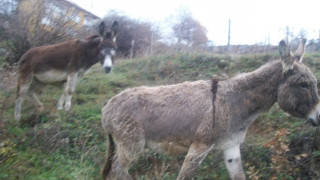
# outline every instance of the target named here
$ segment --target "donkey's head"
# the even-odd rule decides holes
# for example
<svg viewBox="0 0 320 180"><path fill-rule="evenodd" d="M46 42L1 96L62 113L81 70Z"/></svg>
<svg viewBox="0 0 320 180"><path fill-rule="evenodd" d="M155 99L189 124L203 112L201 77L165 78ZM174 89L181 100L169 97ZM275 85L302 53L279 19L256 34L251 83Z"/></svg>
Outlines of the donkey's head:
<svg viewBox="0 0 320 180"><path fill-rule="evenodd" d="M106 27L104 22L101 22L100 26L99 24L99 32L102 38L99 46L100 50L99 59L106 73L108 73L111 71L112 65L115 59L116 47L117 49L116 41L116 37L118 30L118 24L115 20L112 25L111 30L106 30Z"/></svg>
<svg viewBox="0 0 320 180"><path fill-rule="evenodd" d="M282 62L283 72L283 78L278 90L277 94L278 94L277 100L279 105L283 110L296 117L304 118L308 118L314 126L318 126L320 123L320 106L318 94L317 84L317 80L309 68L302 63L304 52L306 40L304 38L300 43L300 44L296 52L292 53L284 40L279 43L279 51Z"/></svg>

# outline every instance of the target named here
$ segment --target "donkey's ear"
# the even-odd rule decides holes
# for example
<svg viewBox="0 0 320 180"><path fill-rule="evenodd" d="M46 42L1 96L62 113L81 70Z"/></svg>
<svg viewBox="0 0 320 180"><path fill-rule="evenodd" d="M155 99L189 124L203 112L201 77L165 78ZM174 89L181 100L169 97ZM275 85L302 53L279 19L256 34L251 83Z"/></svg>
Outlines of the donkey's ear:
<svg viewBox="0 0 320 180"><path fill-rule="evenodd" d="M106 27L104 22L102 21L99 26L99 32L102 37L103 35L105 30L105 26Z"/></svg>
<svg viewBox="0 0 320 180"><path fill-rule="evenodd" d="M117 36L119 26L117 21L114 21L111 28L112 37L116 37L116 34Z"/></svg>
<svg viewBox="0 0 320 180"><path fill-rule="evenodd" d="M306 39L304 38L302 38L298 47L298 48L294 54L294 55L299 62L302 62L303 61L304 51L305 51Z"/></svg>
<svg viewBox="0 0 320 180"><path fill-rule="evenodd" d="M289 55L290 57L290 50L285 40L281 40L279 44L279 52L281 59L284 59L288 57Z"/></svg>
<svg viewBox="0 0 320 180"><path fill-rule="evenodd" d="M283 72L287 72L286 71L293 68L293 66L295 59L293 56L292 52L290 51L289 47L285 41L286 40L282 40L281 42L280 40L279 47L279 53L282 61L283 71Z"/></svg>

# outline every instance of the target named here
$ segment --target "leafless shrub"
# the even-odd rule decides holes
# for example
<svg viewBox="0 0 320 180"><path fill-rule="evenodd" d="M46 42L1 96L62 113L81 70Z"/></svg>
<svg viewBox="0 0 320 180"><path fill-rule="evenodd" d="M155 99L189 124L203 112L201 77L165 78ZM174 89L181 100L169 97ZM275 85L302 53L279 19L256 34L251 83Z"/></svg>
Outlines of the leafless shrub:
<svg viewBox="0 0 320 180"><path fill-rule="evenodd" d="M7 9L13 5L9 2L1 4L3 5L0 11L0 31L2 31L1 35L0 49L5 49L6 55L6 60L10 64L17 62L25 51L32 47L57 43L58 42L62 42L86 34L83 30L90 31L86 28L79 27L77 20L77 14L63 10L58 7L53 5L53 1L43 0L34 1L34 3L30 1L30 4L26 5L19 1L13 0L12 2L16 2L16 6L12 8L12 11L7 11L1 10L2 8Z"/></svg>
<svg viewBox="0 0 320 180"><path fill-rule="evenodd" d="M119 22L119 34L117 38L117 43L118 47L117 50L119 55L121 56L130 58L135 57L139 57L149 55L154 55L155 50L158 46L160 35L159 31L152 24L148 22L144 22L133 19L116 11L110 11L102 20L111 26L111 23L115 20Z"/></svg>

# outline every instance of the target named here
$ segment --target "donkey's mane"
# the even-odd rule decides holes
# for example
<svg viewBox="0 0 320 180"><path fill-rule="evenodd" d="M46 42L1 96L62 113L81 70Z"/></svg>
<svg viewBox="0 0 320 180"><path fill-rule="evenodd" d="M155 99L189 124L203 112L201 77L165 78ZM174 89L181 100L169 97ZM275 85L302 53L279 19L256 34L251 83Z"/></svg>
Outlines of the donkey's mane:
<svg viewBox="0 0 320 180"><path fill-rule="evenodd" d="M101 37L100 35L92 35L88 37L87 36L86 40L92 40L96 38Z"/></svg>
<svg viewBox="0 0 320 180"><path fill-rule="evenodd" d="M279 82L274 82L278 80L277 76L282 76L282 71L281 60L273 60L263 65L257 69L253 71L239 74L228 79L232 81L234 87L238 87L235 89L241 90L250 89L254 89L258 86L265 84L266 80L266 79L271 78L271 82L273 83L277 83Z"/></svg>
<svg viewBox="0 0 320 180"><path fill-rule="evenodd" d="M216 95L218 87L218 83L220 80L221 79L213 78L211 80L212 84L211 85L211 91L213 96L212 97L213 114L213 118L214 117L215 111L215 107L214 102L215 104ZM213 126L214 126L214 124L213 122ZM212 121L215 122L214 120Z"/></svg>

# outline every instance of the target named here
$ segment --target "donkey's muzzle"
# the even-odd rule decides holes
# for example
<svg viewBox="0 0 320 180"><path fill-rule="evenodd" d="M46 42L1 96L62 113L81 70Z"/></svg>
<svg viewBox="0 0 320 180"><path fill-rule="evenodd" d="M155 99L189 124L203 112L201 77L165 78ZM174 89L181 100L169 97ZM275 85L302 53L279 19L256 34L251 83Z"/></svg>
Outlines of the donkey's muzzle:
<svg viewBox="0 0 320 180"><path fill-rule="evenodd" d="M310 123L314 126L319 126L319 122L320 121L316 122L311 119L309 119Z"/></svg>
<svg viewBox="0 0 320 180"><path fill-rule="evenodd" d="M315 117L316 118L308 118L308 119L313 126L319 126L320 124L320 113L317 113Z"/></svg>
<svg viewBox="0 0 320 180"><path fill-rule="evenodd" d="M313 110L309 113L308 118L308 119L313 126L319 126L320 124L320 103L316 104Z"/></svg>
<svg viewBox="0 0 320 180"><path fill-rule="evenodd" d="M317 113L316 119L309 118L308 120L310 121L313 126L319 126L320 124L320 112L318 115Z"/></svg>
<svg viewBox="0 0 320 180"><path fill-rule="evenodd" d="M110 72L112 68L110 67L104 67L105 72L108 73Z"/></svg>

